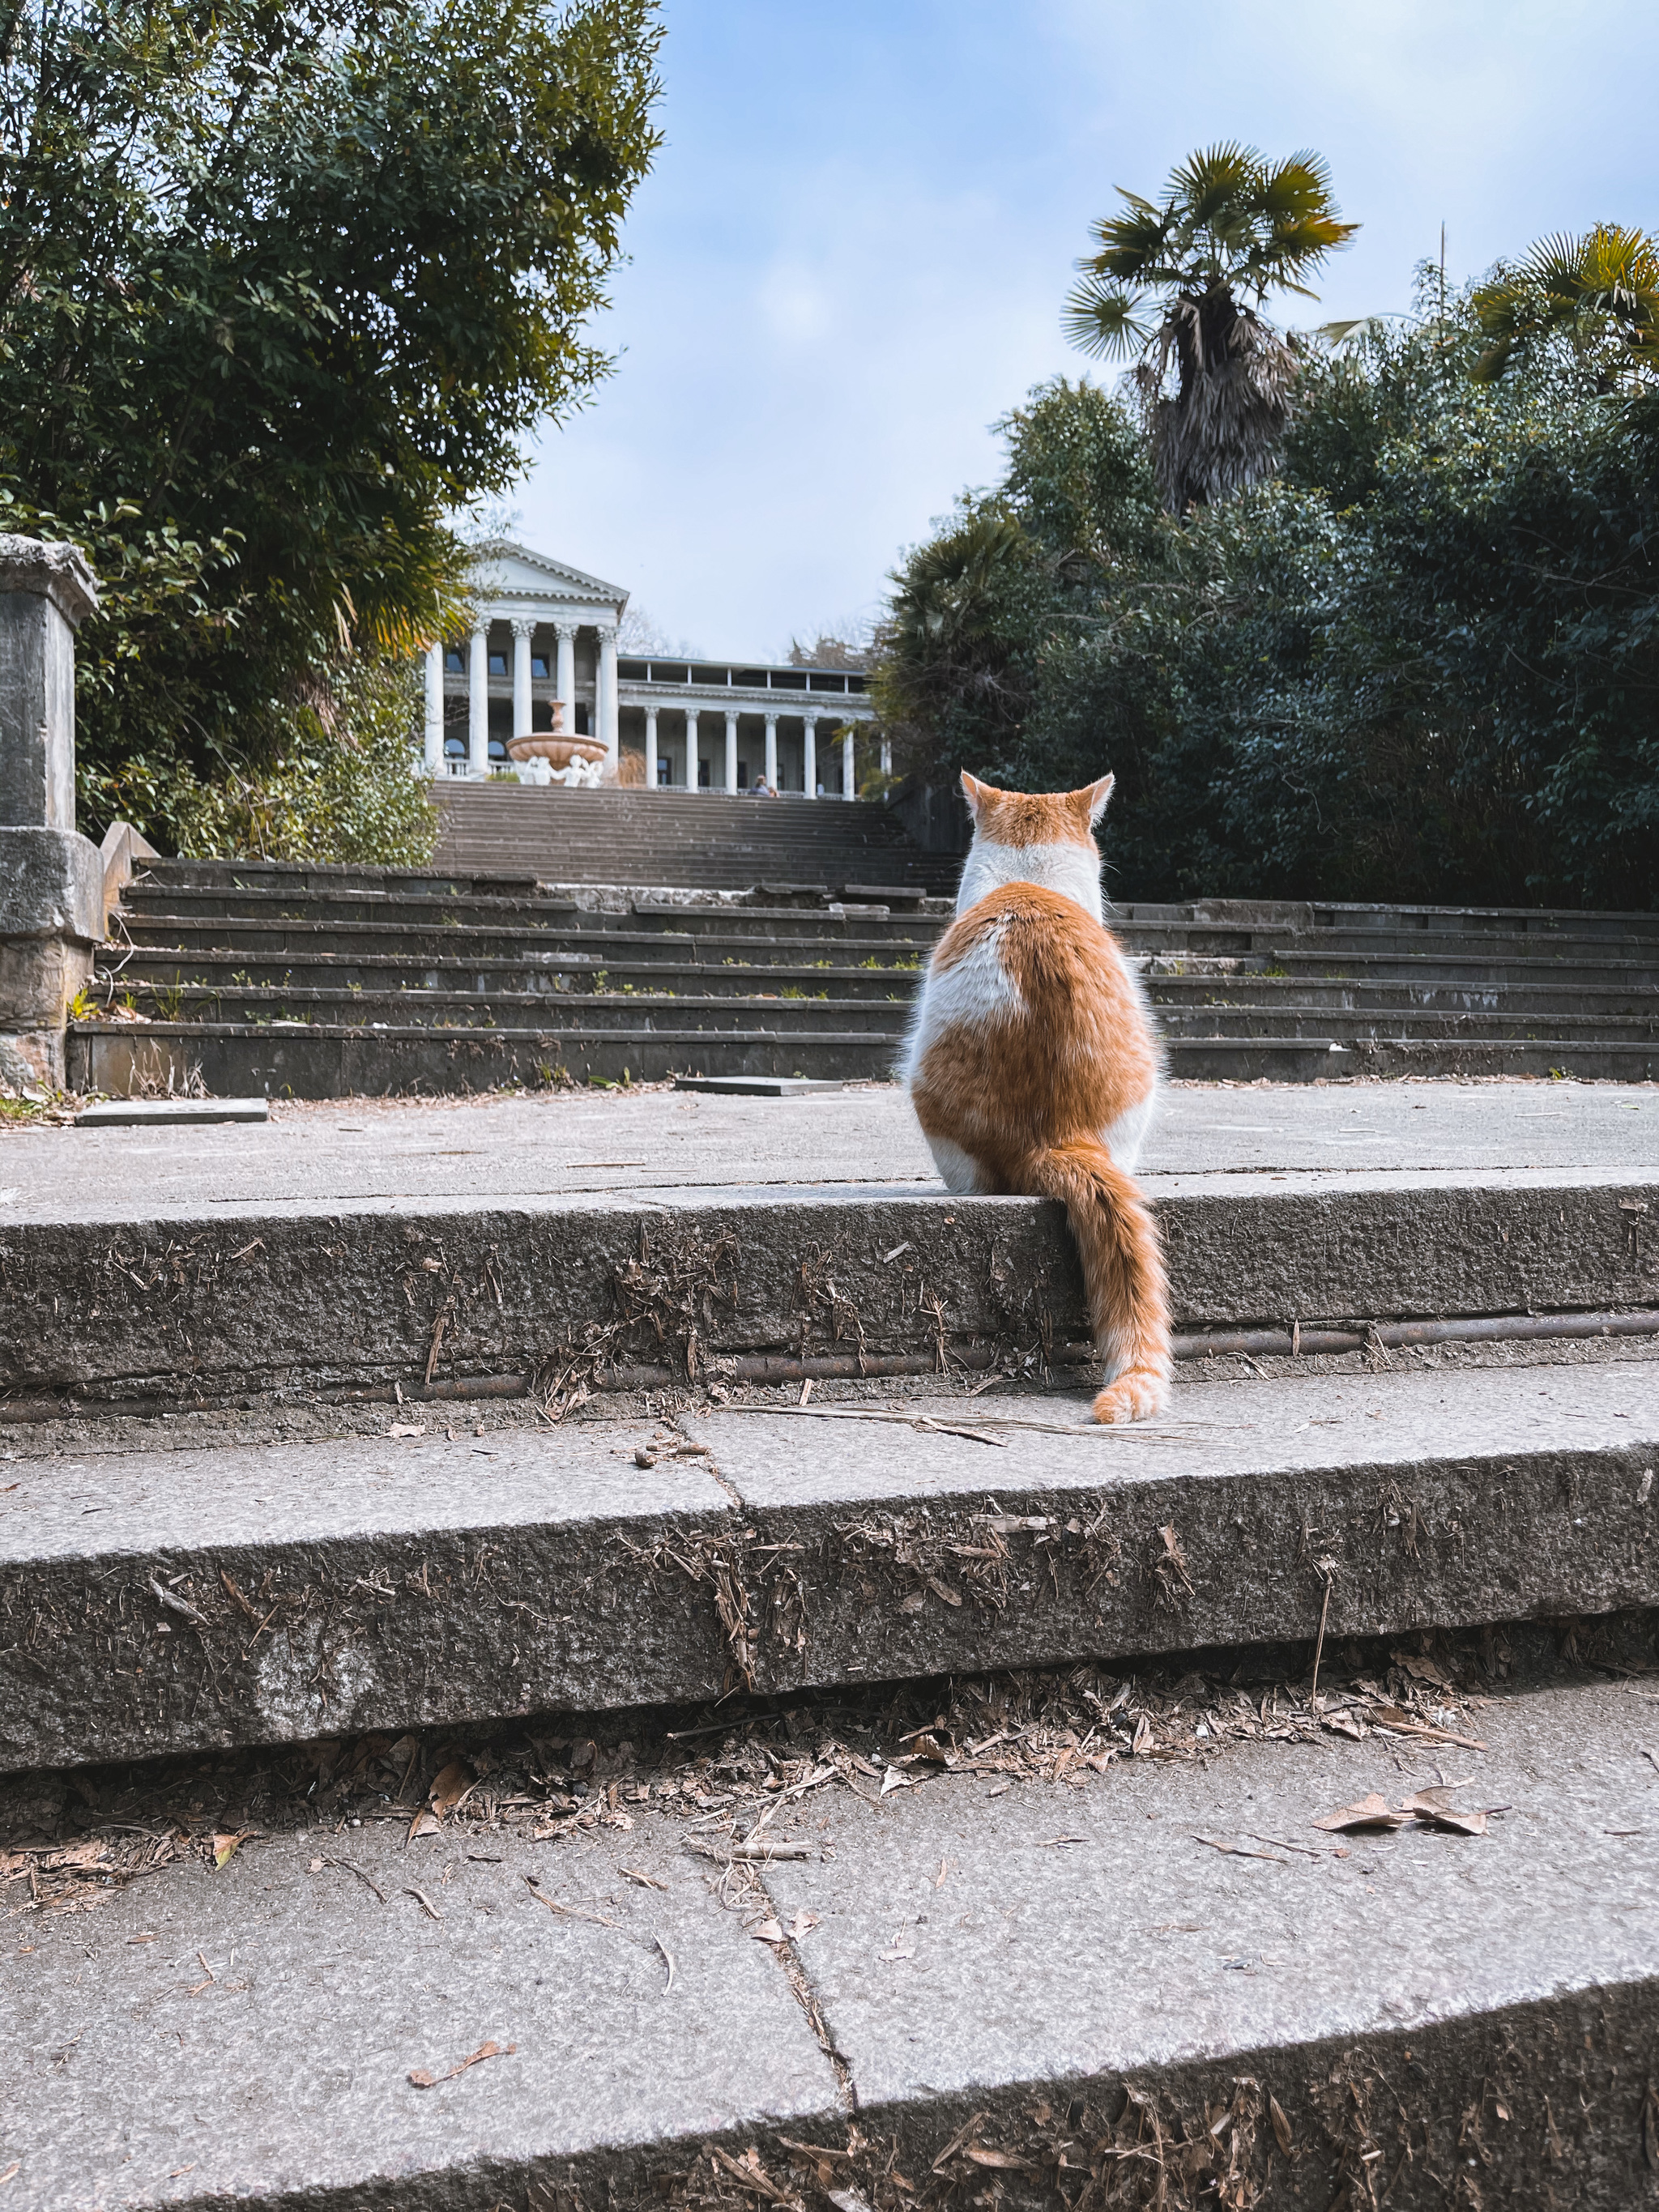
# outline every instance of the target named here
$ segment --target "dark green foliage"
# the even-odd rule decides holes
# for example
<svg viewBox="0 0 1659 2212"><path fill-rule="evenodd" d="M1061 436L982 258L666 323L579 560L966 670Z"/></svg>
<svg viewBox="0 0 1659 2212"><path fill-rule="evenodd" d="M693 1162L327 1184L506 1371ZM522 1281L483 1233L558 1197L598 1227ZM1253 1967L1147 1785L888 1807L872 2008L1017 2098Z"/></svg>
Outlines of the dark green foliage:
<svg viewBox="0 0 1659 2212"><path fill-rule="evenodd" d="M201 780L271 769L309 741L295 712L327 702L342 667L406 654L459 607L465 562L444 514L512 481L529 427L576 402L605 366L580 337L617 254L622 214L658 143L650 122L657 23L651 0L423 0L392 10L372 0L226 0L214 9L133 0L0 0L0 484L10 496L9 526L75 537L108 586L107 605L82 633L81 732L90 827L112 806L169 828L166 795L179 769Z"/></svg>
<svg viewBox="0 0 1659 2212"><path fill-rule="evenodd" d="M1093 586L1084 608L1054 597L1023 647L1030 677L1021 714L975 750L942 715L927 728L941 769L964 766L1033 788L1074 785L1112 768L1121 777L1105 833L1116 896L1140 899L1215 895L1659 905L1659 441L1637 403L1604 395L1577 347L1540 339L1494 384L1472 379L1486 337L1467 299L1308 368L1274 480L1139 539L1135 556ZM896 622L886 649L901 656L905 632Z"/></svg>
<svg viewBox="0 0 1659 2212"><path fill-rule="evenodd" d="M1043 386L997 426L1010 450L1004 483L994 494L965 496L938 536L914 551L901 573L878 647L873 681L878 706L902 750L957 765L1012 762L1043 692L1043 660L1064 641L1093 627L1103 592L1118 574L1137 574L1158 539L1158 502L1137 430L1122 404L1095 386L1060 379Z"/></svg>

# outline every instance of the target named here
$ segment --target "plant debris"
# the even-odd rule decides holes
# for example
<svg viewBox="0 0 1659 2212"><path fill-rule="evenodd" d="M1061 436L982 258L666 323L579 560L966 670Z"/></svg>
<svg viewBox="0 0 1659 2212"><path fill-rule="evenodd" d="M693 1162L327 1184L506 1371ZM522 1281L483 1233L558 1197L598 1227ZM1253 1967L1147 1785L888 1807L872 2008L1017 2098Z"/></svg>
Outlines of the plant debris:
<svg viewBox="0 0 1659 2212"><path fill-rule="evenodd" d="M407 2077L411 2085L421 2089L428 2089L456 2078L474 2066L489 2059L512 2055L516 2051L516 2044L509 2044L503 2047L492 2040L485 2042L471 2053L458 2061L441 2075L422 2069L411 2069Z"/></svg>

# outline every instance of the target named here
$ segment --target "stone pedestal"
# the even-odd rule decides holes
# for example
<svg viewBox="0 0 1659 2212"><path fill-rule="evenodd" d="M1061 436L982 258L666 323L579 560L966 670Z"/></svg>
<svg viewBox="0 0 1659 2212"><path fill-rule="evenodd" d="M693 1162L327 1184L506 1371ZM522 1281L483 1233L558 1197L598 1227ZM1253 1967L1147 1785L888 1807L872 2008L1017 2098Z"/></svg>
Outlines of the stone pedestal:
<svg viewBox="0 0 1659 2212"><path fill-rule="evenodd" d="M0 533L0 1085L60 1088L64 1079L64 1030L69 1005L91 973L94 947L104 933L103 869L97 849L75 830L74 633L97 601L96 581L76 547Z"/></svg>

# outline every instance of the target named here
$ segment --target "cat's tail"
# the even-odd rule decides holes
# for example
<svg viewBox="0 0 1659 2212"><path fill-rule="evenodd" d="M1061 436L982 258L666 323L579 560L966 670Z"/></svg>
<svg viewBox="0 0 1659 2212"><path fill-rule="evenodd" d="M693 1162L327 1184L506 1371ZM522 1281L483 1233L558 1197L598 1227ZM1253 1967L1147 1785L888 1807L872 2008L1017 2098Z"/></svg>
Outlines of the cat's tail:
<svg viewBox="0 0 1659 2212"><path fill-rule="evenodd" d="M1094 1417L1105 1425L1148 1419L1163 1410L1168 1401L1171 1359L1166 1281L1157 1227L1135 1181L1116 1165L1104 1145L1086 1139L1054 1146L1034 1155L1028 1164L1030 1182L1036 1193L1063 1203L1079 1249L1095 1340L1110 1361L1106 1384L1094 1401Z"/></svg>

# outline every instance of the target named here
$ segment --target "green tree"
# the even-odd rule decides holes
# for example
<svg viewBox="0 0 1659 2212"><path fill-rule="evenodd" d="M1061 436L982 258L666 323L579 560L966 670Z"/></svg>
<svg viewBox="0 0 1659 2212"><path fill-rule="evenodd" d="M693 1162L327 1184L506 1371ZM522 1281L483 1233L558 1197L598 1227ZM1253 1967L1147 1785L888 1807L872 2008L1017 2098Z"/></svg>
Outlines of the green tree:
<svg viewBox="0 0 1659 2212"><path fill-rule="evenodd" d="M581 334L618 252L622 216L658 143L651 118L659 25L651 0L423 0L392 10L372 0L223 0L211 10L174 0L27 0L0 7L0 489L9 526L64 533L85 544L106 586L106 605L82 633L82 743L89 817L127 811L167 835L172 788L270 771L305 754L316 732L295 715L352 714L374 689L367 671L405 654L455 618L465 590L465 556L444 516L514 479L532 425L577 404L607 365Z"/></svg>
<svg viewBox="0 0 1659 2212"><path fill-rule="evenodd" d="M1225 143L1194 154L1173 170L1158 204L1119 187L1123 210L1093 225L1097 251L1078 264L1084 277L1068 297L1063 319L1067 335L1083 350L1106 357L1139 357L1134 374L1148 412L1158 482L1170 511L1179 515L1221 498L1269 472L1285 422L1297 370L1296 353L1258 313L1269 293L1280 289L1314 298L1304 279L1352 237L1359 226L1340 221L1325 161L1307 151L1273 166L1252 149Z"/></svg>
<svg viewBox="0 0 1659 2212"><path fill-rule="evenodd" d="M1023 735L1042 696L1052 657L1066 639L1090 623L1109 580L1152 558L1161 527L1158 501L1136 425L1121 402L1093 384L1054 379L995 426L1007 445L1007 467L995 491L965 497L933 538L913 551L894 580L895 590L877 641L872 688L881 716L905 756L944 774L966 765L993 777L1018 775Z"/></svg>

